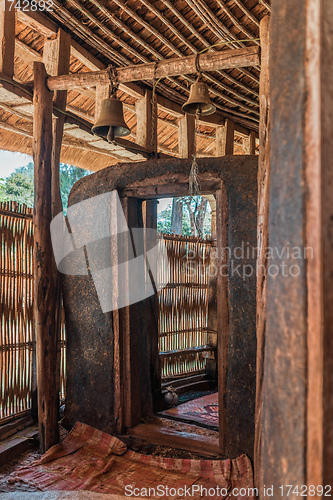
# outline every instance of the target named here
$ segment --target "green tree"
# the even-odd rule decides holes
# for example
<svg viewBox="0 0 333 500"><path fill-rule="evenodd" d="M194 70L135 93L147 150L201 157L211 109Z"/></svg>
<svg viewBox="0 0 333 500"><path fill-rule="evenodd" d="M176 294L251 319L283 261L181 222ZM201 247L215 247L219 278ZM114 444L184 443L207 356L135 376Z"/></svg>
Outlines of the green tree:
<svg viewBox="0 0 333 500"><path fill-rule="evenodd" d="M5 179L1 179L0 184L0 201L16 201L20 203L25 203L27 206L32 207L34 202L34 167L33 163L29 163L28 165L18 168L9 176ZM65 164L60 164L60 189L62 202L64 211L67 212L69 194L75 182L84 176L90 173L89 171L73 166Z"/></svg>
<svg viewBox="0 0 333 500"><path fill-rule="evenodd" d="M14 171L8 178L1 180L0 195L0 201L15 201L26 204L28 207L32 207L34 202L34 188L33 179L27 176L23 173L18 171Z"/></svg>
<svg viewBox="0 0 333 500"><path fill-rule="evenodd" d="M201 204L202 200L202 197L194 197L191 199L190 197L178 198L183 202L182 225L182 234L188 236L193 235L193 216L192 219L192 223L191 225L190 213L187 206L186 202L191 204L190 209L193 214L198 217ZM167 234L171 234L172 216L172 206L170 203L165 209L158 214L157 223L157 231ZM210 209L208 204L206 210L204 214L204 218L202 228L202 234L207 235L211 234L211 214ZM200 215L199 218L200 221Z"/></svg>

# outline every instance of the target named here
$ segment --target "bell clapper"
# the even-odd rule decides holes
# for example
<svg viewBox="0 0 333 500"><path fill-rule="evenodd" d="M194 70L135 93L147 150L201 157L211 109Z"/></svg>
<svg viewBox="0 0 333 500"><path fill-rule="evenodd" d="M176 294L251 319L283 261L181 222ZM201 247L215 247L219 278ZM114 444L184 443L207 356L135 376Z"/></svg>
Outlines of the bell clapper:
<svg viewBox="0 0 333 500"><path fill-rule="evenodd" d="M114 133L114 127L112 126L110 126L109 129L107 136L107 140L109 143L113 143L114 141L115 136Z"/></svg>

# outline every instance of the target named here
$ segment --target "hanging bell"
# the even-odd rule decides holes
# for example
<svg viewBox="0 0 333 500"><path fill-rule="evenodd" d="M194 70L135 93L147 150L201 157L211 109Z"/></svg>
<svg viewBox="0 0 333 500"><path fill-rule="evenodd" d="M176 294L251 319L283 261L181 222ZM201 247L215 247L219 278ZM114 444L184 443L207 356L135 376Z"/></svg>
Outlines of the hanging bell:
<svg viewBox="0 0 333 500"><path fill-rule="evenodd" d="M198 113L200 116L204 116L209 115L215 112L216 110L215 106L212 103L209 96L208 86L204 82L198 81L191 85L189 98L187 102L182 106L183 111L188 114L195 115Z"/></svg>
<svg viewBox="0 0 333 500"><path fill-rule="evenodd" d="M123 103L119 100L113 97L111 97L102 101L101 106L100 115L97 121L92 128L92 132L97 135L107 139L111 141L116 137L122 137L126 136L130 134L130 130L127 125L124 119L123 110Z"/></svg>

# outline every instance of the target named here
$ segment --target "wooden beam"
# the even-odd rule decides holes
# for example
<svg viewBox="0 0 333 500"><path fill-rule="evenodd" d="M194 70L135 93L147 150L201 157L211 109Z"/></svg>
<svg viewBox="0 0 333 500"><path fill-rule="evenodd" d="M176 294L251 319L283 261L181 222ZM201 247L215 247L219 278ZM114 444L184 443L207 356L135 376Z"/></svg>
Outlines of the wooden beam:
<svg viewBox="0 0 333 500"><path fill-rule="evenodd" d="M195 116L186 114L184 117L179 120L178 138L178 142L179 152L181 158L191 158L194 153L194 149L195 137L194 139L195 131Z"/></svg>
<svg viewBox="0 0 333 500"><path fill-rule="evenodd" d="M152 102L152 90L146 90L145 96L136 102L135 106L136 108L137 122L136 143L143 147L148 151L157 153L157 104Z"/></svg>
<svg viewBox="0 0 333 500"><path fill-rule="evenodd" d="M163 78L167 76L177 76L187 74L196 73L196 56L189 56L191 57L175 58L167 60L158 61L155 73L155 63L142 64L118 68L118 82L122 83L147 80L152 80L156 75L156 78ZM258 65L260 62L258 47L251 47L249 48L220 51L220 52L204 54L200 57L200 66L203 71L214 71L218 69L227 69ZM78 73L74 75L67 75L60 77L48 77L47 84L50 90L63 90L80 87L89 87L109 83L109 74L107 70L87 73Z"/></svg>
<svg viewBox="0 0 333 500"><path fill-rule="evenodd" d="M27 45L20 40L16 38L15 41L15 56L16 56L23 61L27 65L32 67L34 62L37 61L41 61L43 60L42 56L28 45Z"/></svg>
<svg viewBox="0 0 333 500"><path fill-rule="evenodd" d="M216 127L215 151L215 155L218 156L233 155L234 149L234 122L226 118L224 127Z"/></svg>
<svg viewBox="0 0 333 500"><path fill-rule="evenodd" d="M247 137L243 137L243 154L245 154L254 155L256 150L256 135L254 131L250 131L249 135Z"/></svg>
<svg viewBox="0 0 333 500"><path fill-rule="evenodd" d="M47 73L43 64L36 61L34 65L34 79L35 83L34 104L33 155L35 168L34 173L35 194L34 215L34 320L36 336L37 369L38 418L39 426L40 448L43 453L59 441L58 417L59 395L57 391L56 373L57 355L57 338L54 319L56 315L56 304L54 292L55 286L55 278L52 269L52 257L53 253L50 233L51 213L51 169L52 147L52 94L45 85Z"/></svg>
<svg viewBox="0 0 333 500"><path fill-rule="evenodd" d="M255 468L255 482L256 486L262 489L260 474L261 466L262 425L263 397L264 354L266 327L266 300L267 268L268 264L266 248L268 247L269 188L270 172L270 83L269 75L270 53L270 17L266 16L260 21L261 59L260 86L259 85L260 103L259 144L258 183L258 209L257 232L258 251L257 284L257 347L256 384L256 411L255 460L254 464ZM251 143L251 136L249 136L248 143ZM252 145L256 140L252 138Z"/></svg>
<svg viewBox="0 0 333 500"><path fill-rule="evenodd" d="M14 64L15 42L15 13L16 9L12 3L7 0L3 0L0 4L0 71L11 78L14 73Z"/></svg>
<svg viewBox="0 0 333 500"><path fill-rule="evenodd" d="M50 37L58 32L58 27L55 23L40 12L36 11L30 11L32 10L27 11L23 9L17 9L17 19L21 22L35 31L41 35L46 37Z"/></svg>

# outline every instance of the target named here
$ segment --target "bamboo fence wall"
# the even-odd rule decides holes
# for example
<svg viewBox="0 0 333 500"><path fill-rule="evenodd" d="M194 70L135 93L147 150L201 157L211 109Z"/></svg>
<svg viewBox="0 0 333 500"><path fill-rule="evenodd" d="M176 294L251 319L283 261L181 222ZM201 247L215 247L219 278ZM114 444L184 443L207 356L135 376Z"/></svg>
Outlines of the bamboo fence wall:
<svg viewBox="0 0 333 500"><path fill-rule="evenodd" d="M14 416L27 411L31 408L32 387L33 382L35 344L33 328L33 223L32 209L14 202L0 203L0 276L1 282L0 301L0 421L3 422ZM64 323L63 321L59 346L61 353L61 400L65 395L65 347L66 343Z"/></svg>
<svg viewBox="0 0 333 500"><path fill-rule="evenodd" d="M0 203L0 276L1 280L0 301L0 423L31 409L33 380L35 344L33 326L33 228L32 209L14 202ZM159 346L162 370L162 379L169 379L202 372L205 367L205 352L210 350L207 346L208 277L211 249L214 244L213 240L171 235L163 235L169 260L170 272L169 283L159 294ZM66 384L66 361L65 357L66 341L64 314L62 309L62 320L61 337L59 341L60 361L60 398L64 401ZM159 269L160 279L165 275L166 269Z"/></svg>
<svg viewBox="0 0 333 500"><path fill-rule="evenodd" d="M159 292L159 347L163 380L199 373L204 371L206 359L205 353L212 350L207 347L208 336L207 331L208 309L208 291L209 267L211 251L214 240L172 235L163 235L168 255L170 270L170 277L168 285ZM166 269L159 269L161 280L165 279Z"/></svg>

